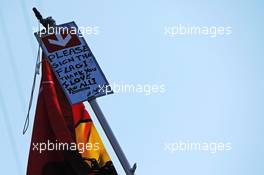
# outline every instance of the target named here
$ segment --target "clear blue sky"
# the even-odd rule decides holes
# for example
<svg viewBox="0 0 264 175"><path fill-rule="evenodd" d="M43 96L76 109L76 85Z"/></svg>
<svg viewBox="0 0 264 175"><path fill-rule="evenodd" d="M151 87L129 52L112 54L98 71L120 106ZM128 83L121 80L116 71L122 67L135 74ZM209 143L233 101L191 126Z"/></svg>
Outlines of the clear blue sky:
<svg viewBox="0 0 264 175"><path fill-rule="evenodd" d="M263 21L264 17L263 4L261 0L228 1L190 0L181 1L173 0L143 0L124 1L112 0L92 1L88 0L62 1L40 0L36 1L8 0L0 0L0 78L1 82L0 91L0 131L1 135L0 156L1 174L21 175L25 174L38 88L37 83L34 104L31 112L29 132L23 137L22 131L31 89L35 61L37 53L37 42L33 35L32 28L37 27L37 22L31 10L34 5L42 12L43 16L52 15L56 20L57 24L74 21L80 26L99 26L99 35L86 36L86 40L110 82L141 84L165 84L166 92L162 94L154 94L147 96L143 94L121 93L103 97L98 100L112 128L131 163L138 162L137 175L179 174L184 175L247 175L251 174L262 175L264 171L263 161L264 129L263 125L264 107L264 86ZM179 24L205 26L232 26L232 35L211 38L206 36L183 36L171 38L164 34L164 26L174 26ZM209 142L230 142L233 150L215 154L195 152L183 152L171 154L164 150L164 143L176 142L179 140ZM120 174L124 174L120 165L91 110L90 112L116 166Z"/></svg>

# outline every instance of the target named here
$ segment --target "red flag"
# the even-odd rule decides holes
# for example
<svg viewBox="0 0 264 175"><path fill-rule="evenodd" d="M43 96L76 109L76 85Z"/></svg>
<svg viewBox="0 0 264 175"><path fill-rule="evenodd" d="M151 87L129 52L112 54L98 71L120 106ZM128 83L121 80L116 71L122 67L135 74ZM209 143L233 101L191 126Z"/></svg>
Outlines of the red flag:
<svg viewBox="0 0 264 175"><path fill-rule="evenodd" d="M27 175L107 175L117 175L116 171L109 156L106 151L102 142L83 103L72 105L70 105L59 84L53 74L48 62L44 57L42 64L42 76L39 93L35 118L29 156L27 171Z"/></svg>

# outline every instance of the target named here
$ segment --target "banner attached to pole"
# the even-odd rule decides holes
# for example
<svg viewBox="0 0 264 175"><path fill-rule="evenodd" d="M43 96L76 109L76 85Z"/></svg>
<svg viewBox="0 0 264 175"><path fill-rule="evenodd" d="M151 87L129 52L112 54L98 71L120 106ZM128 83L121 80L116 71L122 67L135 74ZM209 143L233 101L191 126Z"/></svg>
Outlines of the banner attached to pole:
<svg viewBox="0 0 264 175"><path fill-rule="evenodd" d="M42 68L42 74L36 110L31 142L26 175L117 175L116 170L100 136L90 116L83 103L71 105L68 101L52 71L47 59L43 57Z"/></svg>
<svg viewBox="0 0 264 175"><path fill-rule="evenodd" d="M35 33L35 35L56 76L60 83L70 103L74 104L109 94L113 93L106 78L98 64L94 56L79 30L75 22L71 22L50 27L49 28Z"/></svg>

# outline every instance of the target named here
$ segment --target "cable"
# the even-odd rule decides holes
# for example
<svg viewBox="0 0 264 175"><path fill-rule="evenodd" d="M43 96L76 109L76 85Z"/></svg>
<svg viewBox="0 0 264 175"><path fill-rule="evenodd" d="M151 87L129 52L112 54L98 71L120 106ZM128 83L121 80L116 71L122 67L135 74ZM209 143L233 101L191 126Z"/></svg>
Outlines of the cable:
<svg viewBox="0 0 264 175"><path fill-rule="evenodd" d="M21 175L23 171L22 169L20 160L18 156L19 156L15 141L14 136L12 132L12 126L10 120L9 120L10 118L7 111L3 96L2 97L1 88L0 91L0 107L2 111L5 124L7 132L13 152L16 165L18 169L19 175L21 172Z"/></svg>
<svg viewBox="0 0 264 175"><path fill-rule="evenodd" d="M24 95L22 91L21 92L22 88L21 83L19 76L20 74L18 72L17 65L16 67L14 56L12 51L11 44L9 38L8 31L7 33L6 25L1 13L1 9L0 11L0 25L2 29L3 35L4 38L5 36L5 41L7 49L8 54L9 56L7 60L9 61L11 65L11 69L15 80L15 86L18 92L19 99L21 106L23 112L24 110L26 105L25 104Z"/></svg>
<svg viewBox="0 0 264 175"><path fill-rule="evenodd" d="M29 104L27 114L24 125L23 130L23 135L25 134L29 126L29 118L30 112L32 105L33 98L35 87L36 82L36 78L39 73L40 65L40 46L39 44L38 50L36 62L35 67L35 72L34 74L32 87L31 92ZM40 29L40 23L38 23L39 31Z"/></svg>
<svg viewBox="0 0 264 175"><path fill-rule="evenodd" d="M30 41L31 49L32 49L32 53L34 53L34 48L35 50L34 43L32 36L32 33L28 31L33 31L31 30L29 26L31 26L30 22L29 18L30 19L27 14L27 12L25 2L24 0L18 0L20 1L21 9L22 7L23 17L26 25L26 29L28 32L27 33L29 37L30 39L31 37Z"/></svg>

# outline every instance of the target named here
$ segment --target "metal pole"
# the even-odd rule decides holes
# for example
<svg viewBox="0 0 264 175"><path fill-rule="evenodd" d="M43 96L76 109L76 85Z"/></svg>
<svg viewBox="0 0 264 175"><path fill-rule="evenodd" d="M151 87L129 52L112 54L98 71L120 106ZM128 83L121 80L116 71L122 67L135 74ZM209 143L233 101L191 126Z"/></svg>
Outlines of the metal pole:
<svg viewBox="0 0 264 175"><path fill-rule="evenodd" d="M89 102L96 116L104 131L114 150L122 166L126 173L126 175L134 175L135 170L136 168L136 164L133 165L133 167L132 169L127 159L118 142L107 121L96 100L97 99L93 99L89 101Z"/></svg>

